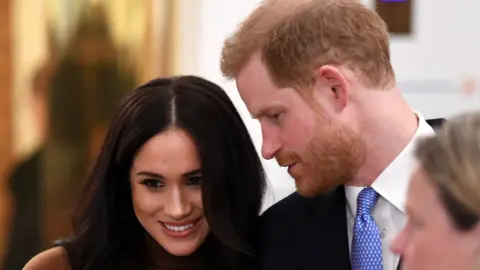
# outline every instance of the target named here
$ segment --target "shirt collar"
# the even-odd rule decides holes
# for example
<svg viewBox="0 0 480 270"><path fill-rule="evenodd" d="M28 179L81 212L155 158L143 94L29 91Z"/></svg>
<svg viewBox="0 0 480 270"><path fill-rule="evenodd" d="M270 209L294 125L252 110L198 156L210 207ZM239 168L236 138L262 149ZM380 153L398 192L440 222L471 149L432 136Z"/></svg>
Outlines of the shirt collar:
<svg viewBox="0 0 480 270"><path fill-rule="evenodd" d="M418 127L416 133L407 145L397 157L387 167L377 178L372 185L372 187L377 193L402 212L405 212L404 205L411 174L414 167L414 152L417 141L422 137L431 135L435 132L427 123L421 114L415 111L418 121ZM355 214L356 210L356 198L363 187L346 186L345 188L347 201L351 211Z"/></svg>

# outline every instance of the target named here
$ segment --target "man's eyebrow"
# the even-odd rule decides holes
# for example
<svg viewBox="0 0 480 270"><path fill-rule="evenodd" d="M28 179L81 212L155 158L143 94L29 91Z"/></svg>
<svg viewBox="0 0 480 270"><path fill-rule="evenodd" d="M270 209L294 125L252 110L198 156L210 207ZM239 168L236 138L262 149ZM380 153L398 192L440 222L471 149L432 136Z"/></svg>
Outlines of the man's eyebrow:
<svg viewBox="0 0 480 270"><path fill-rule="evenodd" d="M264 108L252 114L251 115L252 119L258 119L264 115L269 110L266 108Z"/></svg>
<svg viewBox="0 0 480 270"><path fill-rule="evenodd" d="M281 109L283 108L283 106L279 104L272 104L270 105L265 107L250 115L253 119L257 119L268 113L269 111Z"/></svg>

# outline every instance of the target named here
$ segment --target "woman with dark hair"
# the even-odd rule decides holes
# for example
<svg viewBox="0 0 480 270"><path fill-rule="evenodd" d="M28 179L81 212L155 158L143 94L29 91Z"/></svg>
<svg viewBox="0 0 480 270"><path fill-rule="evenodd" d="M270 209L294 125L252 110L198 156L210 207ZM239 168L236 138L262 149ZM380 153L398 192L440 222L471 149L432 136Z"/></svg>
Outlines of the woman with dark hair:
<svg viewBox="0 0 480 270"><path fill-rule="evenodd" d="M153 80L133 91L120 108L111 125L101 152L86 185L83 198L73 220L74 234L69 240L58 242L57 246L38 255L27 264L26 269L71 269L75 270L100 269L248 269L254 261L255 232L266 182L262 166L247 129L230 99L220 87L206 80L193 76L178 77Z"/></svg>

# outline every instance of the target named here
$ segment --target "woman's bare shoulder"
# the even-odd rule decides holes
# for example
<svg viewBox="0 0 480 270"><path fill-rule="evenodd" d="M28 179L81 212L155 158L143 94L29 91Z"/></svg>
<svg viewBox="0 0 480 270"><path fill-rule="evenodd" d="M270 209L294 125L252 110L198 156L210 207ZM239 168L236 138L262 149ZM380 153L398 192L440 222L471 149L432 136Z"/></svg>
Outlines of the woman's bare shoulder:
<svg viewBox="0 0 480 270"><path fill-rule="evenodd" d="M56 247L45 251L37 255L30 260L25 266L22 270L71 270L70 264L68 258L66 251L63 247Z"/></svg>

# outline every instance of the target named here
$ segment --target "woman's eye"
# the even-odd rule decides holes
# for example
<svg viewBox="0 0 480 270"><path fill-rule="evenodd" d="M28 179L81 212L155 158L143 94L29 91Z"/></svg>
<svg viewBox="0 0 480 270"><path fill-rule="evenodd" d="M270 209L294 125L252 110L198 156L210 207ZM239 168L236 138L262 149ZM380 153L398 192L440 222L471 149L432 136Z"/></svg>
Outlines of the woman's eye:
<svg viewBox="0 0 480 270"><path fill-rule="evenodd" d="M192 185L197 186L201 184L201 177L199 176L194 176L196 177L191 177L189 178L187 183L188 185Z"/></svg>
<svg viewBox="0 0 480 270"><path fill-rule="evenodd" d="M409 217L407 221L407 224L411 226L412 228L417 229L421 229L423 227L423 223L414 218Z"/></svg>
<svg viewBox="0 0 480 270"><path fill-rule="evenodd" d="M142 181L141 184L147 186L149 188L160 188L165 186L166 185L159 180L157 179L146 179Z"/></svg>

